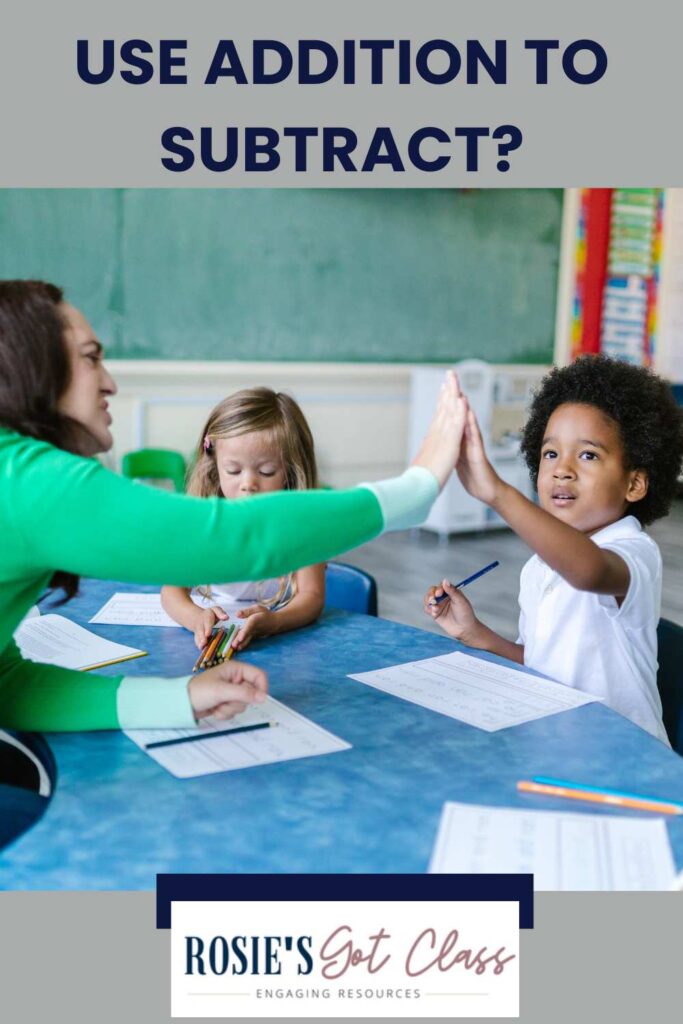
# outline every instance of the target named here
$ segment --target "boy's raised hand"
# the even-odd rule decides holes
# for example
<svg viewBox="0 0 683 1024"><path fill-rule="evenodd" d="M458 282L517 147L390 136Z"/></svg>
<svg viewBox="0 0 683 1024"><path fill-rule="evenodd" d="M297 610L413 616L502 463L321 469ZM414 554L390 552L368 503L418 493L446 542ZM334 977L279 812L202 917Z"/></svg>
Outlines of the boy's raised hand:
<svg viewBox="0 0 683 1024"><path fill-rule="evenodd" d="M475 646L474 640L477 629L481 624L477 618L470 603L460 590L455 587L447 580L443 580L441 584L430 588L425 596L423 605L425 613L435 620L444 631L454 638L470 646ZM448 596L437 604L435 600L444 594Z"/></svg>
<svg viewBox="0 0 683 1024"><path fill-rule="evenodd" d="M489 505L494 503L501 481L487 457L479 425L474 411L468 407L465 429L456 468L460 481L469 494Z"/></svg>

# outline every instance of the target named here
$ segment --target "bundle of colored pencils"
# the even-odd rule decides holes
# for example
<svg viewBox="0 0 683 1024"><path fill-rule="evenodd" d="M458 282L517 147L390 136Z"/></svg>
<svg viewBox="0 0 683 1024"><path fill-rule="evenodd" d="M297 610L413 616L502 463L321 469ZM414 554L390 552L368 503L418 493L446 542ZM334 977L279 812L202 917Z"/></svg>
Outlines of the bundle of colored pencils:
<svg viewBox="0 0 683 1024"><path fill-rule="evenodd" d="M230 658L235 651L230 644L233 635L237 627L234 623L226 628L220 628L216 630L207 644L201 652L193 668L193 672L213 667Z"/></svg>

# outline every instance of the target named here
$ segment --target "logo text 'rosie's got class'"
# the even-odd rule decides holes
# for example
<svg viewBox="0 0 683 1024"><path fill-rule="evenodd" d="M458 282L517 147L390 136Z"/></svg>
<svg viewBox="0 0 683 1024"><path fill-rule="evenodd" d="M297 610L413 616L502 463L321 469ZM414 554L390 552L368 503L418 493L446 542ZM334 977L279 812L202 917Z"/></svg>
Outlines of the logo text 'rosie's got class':
<svg viewBox="0 0 683 1024"><path fill-rule="evenodd" d="M351 883L342 876L346 890L333 900L321 899L319 889L305 901L273 898L273 891L261 894L262 899L218 900L172 900L171 976L173 1017L230 1017L263 1018L265 1000L276 1015L294 1017L292 1000L296 1001L296 1017L346 1016L349 1000L363 1003L364 1017L413 1017L415 1001L420 1000L427 1018L518 1016L519 1010L519 961L520 899L508 890L497 893L508 898L475 899L467 882L468 900L407 898L405 879L398 885L394 879L372 900L348 898Z"/></svg>
<svg viewBox="0 0 683 1024"><path fill-rule="evenodd" d="M325 979L330 981L342 978L346 973L376 975L395 958L399 959L407 977L415 978L434 972L446 972L456 969L471 971L477 975L501 975L507 963L515 959L516 953L509 954L505 947L469 945L456 927L440 933L433 927L422 928L414 937L394 941L391 934L382 926L362 938L356 938L350 925L343 924L333 929L316 947L312 935L214 935L209 938L196 935L185 935L185 975L280 976L284 973L293 973L298 977L310 975L316 965Z"/></svg>

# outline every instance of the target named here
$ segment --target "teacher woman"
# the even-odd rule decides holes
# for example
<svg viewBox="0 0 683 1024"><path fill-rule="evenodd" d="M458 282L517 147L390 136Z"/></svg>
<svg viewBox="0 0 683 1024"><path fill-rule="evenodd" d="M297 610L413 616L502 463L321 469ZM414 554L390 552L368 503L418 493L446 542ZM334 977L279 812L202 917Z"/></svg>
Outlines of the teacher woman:
<svg viewBox="0 0 683 1024"><path fill-rule="evenodd" d="M134 484L101 466L93 456L112 447L108 400L117 387L103 364L103 348L83 314L65 302L60 288L38 281L0 281L0 727L33 730L66 730L190 726L206 715L225 719L266 698L267 678L260 669L241 662L229 662L191 678L111 677L95 676L23 660L13 639L14 629L47 586L63 588L67 599L76 593L79 575L147 584L191 586L199 579L249 580L272 577L324 560L387 531L420 524L456 462L465 418L465 404L453 374L447 375L430 430L413 464L401 477L342 491L281 492L235 502L181 496Z"/></svg>

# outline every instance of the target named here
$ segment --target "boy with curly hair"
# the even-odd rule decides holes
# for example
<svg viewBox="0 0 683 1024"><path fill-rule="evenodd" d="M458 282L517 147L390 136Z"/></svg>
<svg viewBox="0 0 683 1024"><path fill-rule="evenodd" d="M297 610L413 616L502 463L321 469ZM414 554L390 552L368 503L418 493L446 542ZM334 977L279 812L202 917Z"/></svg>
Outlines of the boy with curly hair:
<svg viewBox="0 0 683 1024"><path fill-rule="evenodd" d="M666 382L648 370L601 356L587 356L546 376L534 398L523 435L522 450L538 492L540 508L500 479L488 460L474 413L470 410L456 471L467 492L494 508L535 553L521 572L519 636L516 644L500 636L478 619L467 599L446 580L425 595L425 611L459 642L515 660L559 681L603 698L611 707L667 744L657 686L657 625L660 613L662 562L658 547L642 528L667 514L675 495L683 456L683 417ZM436 605L435 598L445 593L448 599Z"/></svg>

